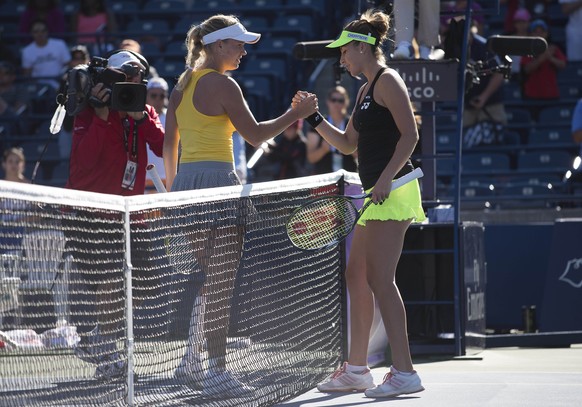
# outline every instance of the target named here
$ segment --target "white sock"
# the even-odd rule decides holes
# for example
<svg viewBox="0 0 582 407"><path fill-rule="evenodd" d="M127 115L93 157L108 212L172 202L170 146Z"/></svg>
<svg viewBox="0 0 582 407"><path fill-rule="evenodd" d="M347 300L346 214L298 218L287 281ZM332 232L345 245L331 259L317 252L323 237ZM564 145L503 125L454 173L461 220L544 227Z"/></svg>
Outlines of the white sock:
<svg viewBox="0 0 582 407"><path fill-rule="evenodd" d="M392 366L391 368L394 373L400 374L404 376L410 376L414 374L415 372L414 370L410 372L403 372L398 370Z"/></svg>
<svg viewBox="0 0 582 407"><path fill-rule="evenodd" d="M360 373L368 369L367 365L364 366L352 365L348 363L346 369L347 372L354 373Z"/></svg>

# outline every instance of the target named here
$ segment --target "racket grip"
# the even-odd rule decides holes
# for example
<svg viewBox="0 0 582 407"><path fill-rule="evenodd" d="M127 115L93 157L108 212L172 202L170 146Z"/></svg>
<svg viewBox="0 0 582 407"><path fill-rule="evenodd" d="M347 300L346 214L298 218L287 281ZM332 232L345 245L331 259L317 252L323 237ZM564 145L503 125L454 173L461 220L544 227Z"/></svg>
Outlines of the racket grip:
<svg viewBox="0 0 582 407"><path fill-rule="evenodd" d="M401 177L394 180L392 184L391 190L394 190L400 187L413 180L421 177L424 175L422 169L420 168L415 168L414 170L409 173L408 173Z"/></svg>
<svg viewBox="0 0 582 407"><path fill-rule="evenodd" d="M154 164L148 164L146 168L147 173L148 173L151 178L158 193L163 193L167 192L167 191L160 177Z"/></svg>

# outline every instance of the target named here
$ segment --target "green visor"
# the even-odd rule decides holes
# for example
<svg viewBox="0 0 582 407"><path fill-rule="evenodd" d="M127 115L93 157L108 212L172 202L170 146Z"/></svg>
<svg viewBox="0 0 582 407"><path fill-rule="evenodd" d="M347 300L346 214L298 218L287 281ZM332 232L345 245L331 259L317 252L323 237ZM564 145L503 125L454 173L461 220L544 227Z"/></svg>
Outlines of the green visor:
<svg viewBox="0 0 582 407"><path fill-rule="evenodd" d="M377 39L371 35L367 35L344 30L341 34L339 38L334 41L325 47L332 48L337 48L345 45L352 41L359 41L367 43L372 45L376 45Z"/></svg>

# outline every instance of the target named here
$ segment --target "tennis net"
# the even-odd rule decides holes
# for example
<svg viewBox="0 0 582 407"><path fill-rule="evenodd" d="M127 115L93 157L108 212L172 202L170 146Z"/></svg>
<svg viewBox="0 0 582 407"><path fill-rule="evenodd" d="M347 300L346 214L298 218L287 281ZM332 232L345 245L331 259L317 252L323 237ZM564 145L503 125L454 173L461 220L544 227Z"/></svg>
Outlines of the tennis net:
<svg viewBox="0 0 582 407"><path fill-rule="evenodd" d="M62 405L132 405L269 406L311 389L334 369L343 358L346 325L343 279L344 256L341 246L316 252L299 251L287 239L284 222L297 206L317 196L341 193L347 179L357 182L357 178L341 171L333 174L234 187L123 197L0 181L0 347L0 398L5 406Z"/></svg>

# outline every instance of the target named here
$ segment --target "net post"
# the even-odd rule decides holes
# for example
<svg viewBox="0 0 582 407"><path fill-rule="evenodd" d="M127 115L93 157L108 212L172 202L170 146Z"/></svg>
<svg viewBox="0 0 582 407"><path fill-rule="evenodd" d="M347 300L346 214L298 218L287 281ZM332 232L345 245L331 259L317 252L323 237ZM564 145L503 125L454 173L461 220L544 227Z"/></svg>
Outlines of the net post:
<svg viewBox="0 0 582 407"><path fill-rule="evenodd" d="M125 263L124 272L125 276L126 296L125 303L126 311L126 339L127 361L126 365L127 369L127 397L126 401L128 406L134 407L134 362L134 344L133 321L133 306L132 283L132 275L131 246L131 229L129 204L126 200L124 216L125 254Z"/></svg>
<svg viewBox="0 0 582 407"><path fill-rule="evenodd" d="M341 313L342 323L341 327L342 337L342 361L348 360L349 353L348 332L349 329L348 324L348 315L347 286L345 278L345 273L347 260L347 239L343 239L340 243L339 247L340 257L340 264L339 277L341 284ZM344 174L340 178L338 182L339 195L345 195L345 187L346 183Z"/></svg>

